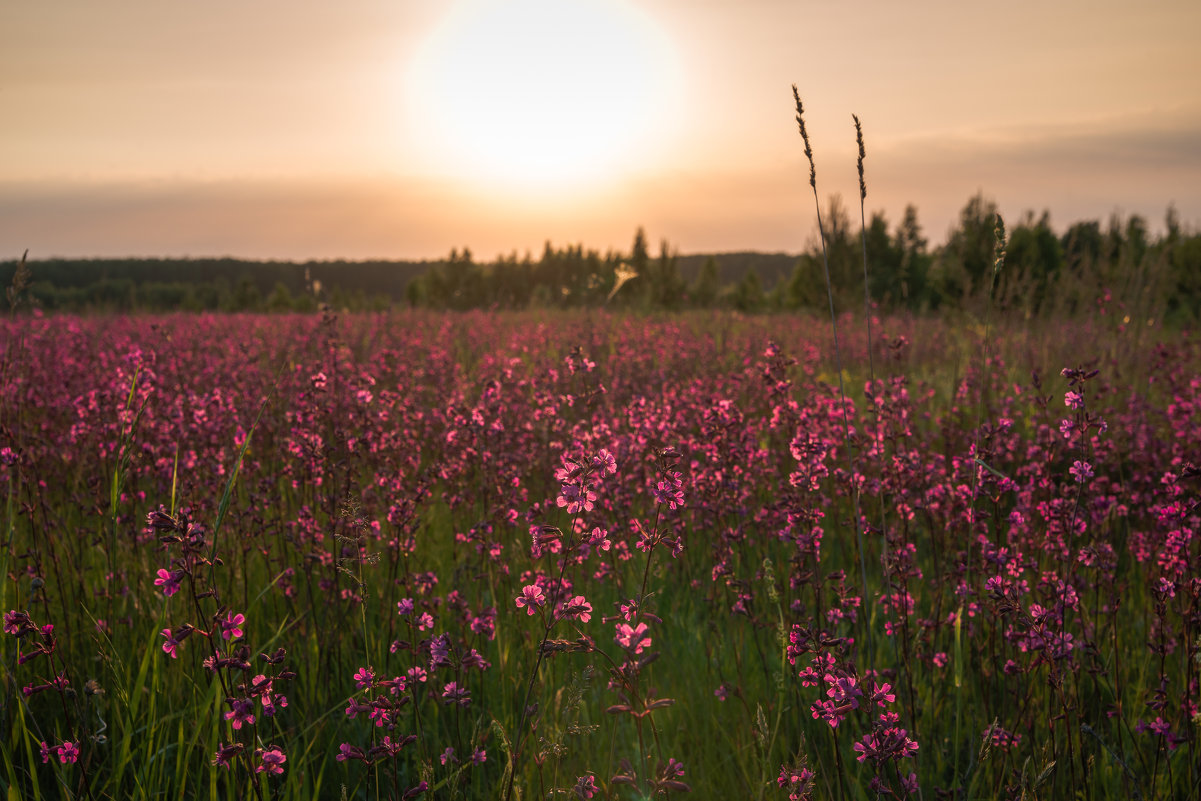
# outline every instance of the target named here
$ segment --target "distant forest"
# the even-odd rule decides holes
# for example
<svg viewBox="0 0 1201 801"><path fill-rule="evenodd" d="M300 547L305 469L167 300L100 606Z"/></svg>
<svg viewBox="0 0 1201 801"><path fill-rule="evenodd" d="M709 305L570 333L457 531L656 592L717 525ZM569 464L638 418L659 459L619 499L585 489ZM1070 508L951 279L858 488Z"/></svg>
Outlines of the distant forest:
<svg viewBox="0 0 1201 801"><path fill-rule="evenodd" d="M175 259L36 259L0 262L0 283L9 288L10 306L21 297L45 311L106 312L189 310L286 312L331 308L357 310L406 306L453 310L600 307L649 311L723 307L754 312L828 308L822 250L815 230L810 247L799 255L751 252L681 255L665 240L654 249L639 228L628 252L599 252L580 245L555 246L548 242L539 256L515 254L479 262L467 247L436 261L252 261L229 258ZM968 201L944 244L930 248L912 204L894 227L877 211L863 230L836 196L823 212L826 252L837 308L862 308L865 242L870 296L880 311L934 312L976 308L984 303L1026 317L1085 313L1101 302L1139 318L1156 318L1170 324L1189 325L1201 318L1201 233L1183 230L1172 207L1168 209L1162 235L1152 236L1146 220L1138 215L1074 223L1060 234L1052 229L1047 212L1007 221L1009 238L1004 267L993 283L995 205L979 194Z"/></svg>

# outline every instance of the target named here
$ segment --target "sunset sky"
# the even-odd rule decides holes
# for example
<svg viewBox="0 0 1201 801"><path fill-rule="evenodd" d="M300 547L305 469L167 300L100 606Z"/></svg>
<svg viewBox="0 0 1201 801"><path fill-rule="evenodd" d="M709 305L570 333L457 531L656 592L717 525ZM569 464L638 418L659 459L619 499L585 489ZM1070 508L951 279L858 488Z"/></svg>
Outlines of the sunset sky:
<svg viewBox="0 0 1201 801"><path fill-rule="evenodd" d="M743 250L800 252L814 237L815 215L790 90L795 82L804 101L822 199L838 192L858 216L853 112L864 121L869 212L882 209L894 225L911 201L931 243L941 243L967 198L982 190L1013 223L1025 209L1048 210L1058 231L1075 221L1139 212L1158 230L1170 203L1190 230L1201 227L1201 5L1193 0L1035 2L735 0L221 0L204 2L58 0L0 4L0 258L70 256L223 256L296 259L437 258L466 245L481 259L542 249L543 241L627 250L638 225L685 253Z"/></svg>

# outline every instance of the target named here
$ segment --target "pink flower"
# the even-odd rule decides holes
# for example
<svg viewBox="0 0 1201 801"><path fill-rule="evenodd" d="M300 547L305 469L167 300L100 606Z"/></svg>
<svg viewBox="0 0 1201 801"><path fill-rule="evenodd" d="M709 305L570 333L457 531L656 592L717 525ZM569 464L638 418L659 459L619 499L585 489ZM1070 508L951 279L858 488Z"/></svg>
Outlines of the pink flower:
<svg viewBox="0 0 1201 801"><path fill-rule="evenodd" d="M605 449L601 449L593 458L592 463L594 468L599 472L610 475L615 475L617 471L616 461L614 456L610 452Z"/></svg>
<svg viewBox="0 0 1201 801"><path fill-rule="evenodd" d="M165 628L159 633L166 638L166 642L162 646L162 650L172 658L178 658L176 650L181 641L175 639L170 628Z"/></svg>
<svg viewBox="0 0 1201 801"><path fill-rule="evenodd" d="M236 699L231 702L232 709L224 714L224 719L232 721L232 726L235 730L239 730L244 724L254 724L255 721L253 700L247 699Z"/></svg>
<svg viewBox="0 0 1201 801"><path fill-rule="evenodd" d="M360 689L369 689L372 685L374 679L374 675L372 671L365 667L361 667L353 676Z"/></svg>
<svg viewBox="0 0 1201 801"><path fill-rule="evenodd" d="M465 688L452 681L445 685L442 694L443 704L457 704L460 706L466 706L470 704L470 692Z"/></svg>
<svg viewBox="0 0 1201 801"><path fill-rule="evenodd" d="M593 607L582 595L577 595L570 599L566 604L561 607L560 612L561 616L577 620L586 623L590 621Z"/></svg>
<svg viewBox="0 0 1201 801"><path fill-rule="evenodd" d="M577 798L582 799L591 799L597 791L594 776L589 775L579 777L573 791Z"/></svg>
<svg viewBox="0 0 1201 801"><path fill-rule="evenodd" d="M353 720L359 713L372 713L375 708L369 704L360 703L353 697L348 700L348 706L344 713Z"/></svg>
<svg viewBox="0 0 1201 801"><path fill-rule="evenodd" d="M1094 475L1092 466L1087 462L1076 460L1068 471L1074 477L1077 483L1083 483L1089 479Z"/></svg>
<svg viewBox="0 0 1201 801"><path fill-rule="evenodd" d="M232 758L243 751L244 747L241 743L234 743L230 745L224 745L220 743L212 761L212 766L223 767L229 770L231 766L230 761Z"/></svg>
<svg viewBox="0 0 1201 801"><path fill-rule="evenodd" d="M239 638L243 636L244 632L241 627L245 620L244 614L239 613L235 614L231 612L227 612L225 619L221 621L222 635L226 640Z"/></svg>
<svg viewBox="0 0 1201 801"><path fill-rule="evenodd" d="M574 484L564 484L556 500L557 507L566 507L567 514L576 514L582 511L592 511L597 497L596 493L587 487L581 487Z"/></svg>
<svg viewBox="0 0 1201 801"><path fill-rule="evenodd" d="M615 641L623 648L636 654L642 653L643 649L650 646L652 641L646 633L648 629L646 624L640 622L635 628L623 623L617 623Z"/></svg>
<svg viewBox="0 0 1201 801"><path fill-rule="evenodd" d="M11 610L4 613L4 633L15 635L21 630L22 625L29 623L29 618L26 613L15 610Z"/></svg>
<svg viewBox="0 0 1201 801"><path fill-rule="evenodd" d="M522 591L522 595L516 598L515 603L518 608L526 607L528 615L533 616L535 607L542 607L545 602L545 597L542 589L535 584L531 584L524 587Z"/></svg>
<svg viewBox="0 0 1201 801"><path fill-rule="evenodd" d="M281 694L264 693L260 699L262 703L264 714L269 717L274 716L279 708L286 708L288 704L287 697Z"/></svg>
<svg viewBox="0 0 1201 801"><path fill-rule="evenodd" d="M74 763L77 762L80 752L80 750L78 746L69 741L64 741L57 749L59 759L62 764Z"/></svg>
<svg viewBox="0 0 1201 801"><path fill-rule="evenodd" d="M665 475L665 479L658 482L652 490L653 496L657 504L666 504L672 511L685 504L680 473L669 470Z"/></svg>
<svg viewBox="0 0 1201 801"><path fill-rule="evenodd" d="M284 773L283 763L286 762L286 755L277 747L273 746L265 751L261 749L255 753L261 759L261 764L256 767L256 773L266 772L270 774L278 775Z"/></svg>
<svg viewBox="0 0 1201 801"><path fill-rule="evenodd" d="M880 707L884 707L890 703L894 703L896 699L895 693L892 691L892 687L887 683L881 684L875 684L869 701L877 703Z"/></svg>
<svg viewBox="0 0 1201 801"><path fill-rule="evenodd" d="M165 569L159 569L154 584L162 588L163 594L167 597L174 595L180 588L180 582L184 574L182 571L169 571Z"/></svg>
<svg viewBox="0 0 1201 801"><path fill-rule="evenodd" d="M348 743L342 743L339 748L339 753L335 756L336 761L343 762L349 760L359 760L365 762L370 761L364 752L360 748L353 746Z"/></svg>

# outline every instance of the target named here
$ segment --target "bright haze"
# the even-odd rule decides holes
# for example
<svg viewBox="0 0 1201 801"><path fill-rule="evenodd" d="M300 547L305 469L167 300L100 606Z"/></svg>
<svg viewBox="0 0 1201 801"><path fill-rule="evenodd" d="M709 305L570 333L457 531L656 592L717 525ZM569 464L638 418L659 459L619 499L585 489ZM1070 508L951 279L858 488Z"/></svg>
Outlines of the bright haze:
<svg viewBox="0 0 1201 801"><path fill-rule="evenodd" d="M541 250L544 241L626 250L638 225L685 253L748 250L800 252L813 240L815 217L790 88L795 82L804 101L822 200L838 193L858 218L853 112L861 117L866 137L867 211L882 210L894 225L911 202L932 244L941 242L969 197L981 191L1010 218L1047 209L1057 231L1078 220L1140 213L1157 230L1170 203L1188 229L1201 223L1201 6L1197 0L1010 2L743 0L215 0L203 2L59 0L0 4L0 256L221 256L294 259L436 258L466 246L479 258Z"/></svg>

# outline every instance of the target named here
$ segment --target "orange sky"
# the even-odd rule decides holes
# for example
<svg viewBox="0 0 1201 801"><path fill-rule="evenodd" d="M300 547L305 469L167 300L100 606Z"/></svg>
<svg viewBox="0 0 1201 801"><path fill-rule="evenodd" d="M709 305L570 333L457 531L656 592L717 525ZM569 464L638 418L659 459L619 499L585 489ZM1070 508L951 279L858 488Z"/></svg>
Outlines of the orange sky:
<svg viewBox="0 0 1201 801"><path fill-rule="evenodd" d="M799 84L815 152L819 193L857 198L852 113L861 115L867 138L868 212L881 208L894 224L911 201L932 243L940 242L968 197L982 189L1013 222L1025 209L1048 209L1058 229L1077 220L1140 212L1158 227L1170 202L1190 229L1201 225L1201 5L1193 0L975 3L927 0L846 3L791 0L275 0L205 2L59 0L0 4L0 258L68 256L228 255L252 258L436 258L465 245L484 260L510 251L540 253L544 240L626 250L638 225L684 252L744 250L801 251L813 238L815 219L789 86Z"/></svg>

